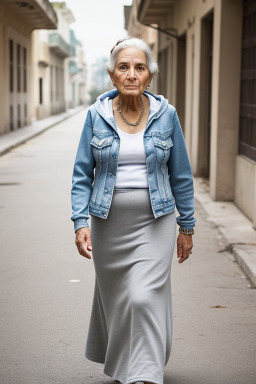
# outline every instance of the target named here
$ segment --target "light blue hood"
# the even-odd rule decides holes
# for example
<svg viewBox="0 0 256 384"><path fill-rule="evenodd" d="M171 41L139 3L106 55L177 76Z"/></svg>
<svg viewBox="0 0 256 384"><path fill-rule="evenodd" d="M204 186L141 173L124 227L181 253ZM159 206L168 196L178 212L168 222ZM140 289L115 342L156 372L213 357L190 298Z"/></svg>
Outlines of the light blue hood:
<svg viewBox="0 0 256 384"><path fill-rule="evenodd" d="M98 113L108 122L115 128L115 121L112 108L110 107L111 105L109 102L110 99L114 99L118 94L118 90L113 90L100 95L97 99L95 104L95 108ZM147 122L147 126L149 125L153 118L158 118L166 109L168 105L168 100L163 97L165 96L159 95L155 95L148 91L145 91L143 94L148 97L150 105L149 114Z"/></svg>

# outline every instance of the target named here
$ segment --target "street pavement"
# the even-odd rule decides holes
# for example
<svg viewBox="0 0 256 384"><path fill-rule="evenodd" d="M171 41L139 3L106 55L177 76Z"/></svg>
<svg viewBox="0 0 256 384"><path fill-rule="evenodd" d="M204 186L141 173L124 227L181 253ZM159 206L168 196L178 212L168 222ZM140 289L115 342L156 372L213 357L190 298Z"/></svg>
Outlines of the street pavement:
<svg viewBox="0 0 256 384"><path fill-rule="evenodd" d="M0 158L0 223L1 303L0 384L111 384L115 381L103 374L103 365L89 361L83 356L90 314L94 284L93 260L84 259L77 252L74 241L73 224L70 219L71 213L70 195L73 164L85 116L83 111L16 148ZM196 203L196 232L193 238L194 242L193 253L186 262L178 264L175 251L172 272L173 309L174 313L174 337L171 357L165 369L165 384L256 384L256 293L236 262L232 254L228 252L220 233L212 227L200 205Z"/></svg>

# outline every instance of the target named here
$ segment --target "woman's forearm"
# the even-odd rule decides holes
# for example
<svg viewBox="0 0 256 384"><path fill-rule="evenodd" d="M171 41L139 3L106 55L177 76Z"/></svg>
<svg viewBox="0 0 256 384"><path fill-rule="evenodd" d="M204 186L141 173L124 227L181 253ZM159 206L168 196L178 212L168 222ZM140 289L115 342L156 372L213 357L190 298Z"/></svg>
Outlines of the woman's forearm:
<svg viewBox="0 0 256 384"><path fill-rule="evenodd" d="M175 112L173 121L173 132L172 136L173 144L168 162L168 167L170 175L170 182L172 191L177 209L180 215L177 219L177 223L184 228L193 228L197 219L194 218L194 195L193 176L191 167L185 143L184 137L176 110Z"/></svg>
<svg viewBox="0 0 256 384"><path fill-rule="evenodd" d="M92 185L94 178L94 159L92 149L90 144L92 137L92 127L88 123L88 116L84 125L79 144L74 165L72 180L71 198L72 206L72 214L71 219L74 223L74 230L84 227L88 227L89 209L89 203L91 195L92 189Z"/></svg>

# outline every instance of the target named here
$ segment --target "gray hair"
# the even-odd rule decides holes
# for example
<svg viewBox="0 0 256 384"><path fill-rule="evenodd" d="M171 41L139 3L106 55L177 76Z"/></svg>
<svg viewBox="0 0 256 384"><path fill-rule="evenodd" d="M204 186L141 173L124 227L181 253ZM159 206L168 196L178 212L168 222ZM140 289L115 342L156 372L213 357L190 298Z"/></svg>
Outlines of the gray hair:
<svg viewBox="0 0 256 384"><path fill-rule="evenodd" d="M112 49L110 53L110 57L109 61L106 65L106 67L109 71L113 73L116 63L117 55L120 50L126 48L130 47L137 48L143 51L146 55L149 72L154 75L159 72L158 71L158 65L157 63L153 61L151 52L150 48L147 43L143 40L138 38L131 37L123 40L119 40L116 44Z"/></svg>

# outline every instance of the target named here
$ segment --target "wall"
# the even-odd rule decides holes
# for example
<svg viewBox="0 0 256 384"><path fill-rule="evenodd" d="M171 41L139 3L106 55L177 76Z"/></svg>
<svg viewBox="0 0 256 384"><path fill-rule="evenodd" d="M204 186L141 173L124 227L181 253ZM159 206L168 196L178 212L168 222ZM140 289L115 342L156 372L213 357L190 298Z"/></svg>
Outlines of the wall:
<svg viewBox="0 0 256 384"><path fill-rule="evenodd" d="M242 155L237 155L236 160L236 171L235 194L235 203L241 210L253 223L256 229L256 167L256 163L253 161Z"/></svg>
<svg viewBox="0 0 256 384"><path fill-rule="evenodd" d="M201 43L202 36L201 25L202 19L212 11L214 15L213 34L213 55L211 105L211 136L210 159L210 175L209 180L211 197L215 200L233 200L235 191L235 161L237 153L238 143L239 112L240 76L242 12L242 0L235 1L231 0L207 0L203 1L195 0L181 0L175 2L174 7L162 20L161 27L175 28L178 35L186 34L186 88L184 104L185 117L182 125L185 132L185 138L194 174L200 176L198 160L198 153L201 149L198 145L200 141L200 106L201 67L202 60ZM173 68L169 58L166 66L168 70L167 79L168 85L167 96L173 105L176 105L176 91L179 84L176 84L177 43L176 39L159 34L159 51L169 48L169 57L174 56Z"/></svg>
<svg viewBox="0 0 256 384"><path fill-rule="evenodd" d="M10 131L10 123L11 119L10 109L11 105L13 109L13 130L17 129L30 124L31 120L30 91L31 93L31 79L29 75L31 68L31 39L22 35L11 27L5 27L5 36L4 40L5 48L5 54L4 58L5 62L5 67L4 71L5 75L3 78L4 84L5 82L6 109L5 113L7 117L7 121L5 127L5 132ZM13 40L13 92L10 92L10 87L9 85L10 81L9 58L9 41ZM17 73L18 61L18 51L17 53L18 45L20 48L20 67L19 71L20 75L20 92L18 89L18 77ZM24 55L26 58L26 66L24 66ZM25 87L24 81L26 84L26 90Z"/></svg>
<svg viewBox="0 0 256 384"><path fill-rule="evenodd" d="M175 0L163 14L159 23L159 27L176 31L178 36L185 36L186 42L185 56L186 63L185 74L185 93L183 103L181 97L177 98L177 89L181 86L180 77L177 84L178 43L176 39L159 33L158 49L159 54L167 50L166 62L164 66L167 85L166 95L171 103L179 108L182 125L194 175L203 177L205 156L209 156L208 180L211 197L215 200L224 200L235 201L236 205L256 224L256 163L238 154L241 67L243 6L243 0ZM208 20L211 20L213 33L212 52L207 52L207 43L205 34L210 32ZM208 153L202 154L208 142L204 139L205 129L209 129L209 139L210 147ZM212 62L212 67L207 79L207 66ZM209 118L209 128L205 127L208 123L207 118ZM166 6L165 2L158 6ZM210 105L205 105L209 99Z"/></svg>
<svg viewBox="0 0 256 384"><path fill-rule="evenodd" d="M26 48L27 74L30 68L30 50L31 46L30 37L30 32L26 26L6 7L1 4L0 5L0 75L2 80L0 86L0 111L1 115L0 128L0 135L10 131L10 103L13 107L13 130L14 130L27 124L31 121L31 110L29 104L30 81L27 76L27 92L23 93L23 62L21 63L20 72L22 89L19 93L17 89L17 45L20 44L21 56L21 60L23 60L23 48ZM9 39L13 39L13 92L10 92L9 79ZM20 117L18 120L18 107L20 112Z"/></svg>
<svg viewBox="0 0 256 384"><path fill-rule="evenodd" d="M0 135L8 131L8 118L7 111L8 113L7 103L7 99L6 95L7 91L6 86L6 82L1 80L0 85L0 113L1 117L0 124ZM5 80L6 76L6 60L5 35L5 29L6 27L4 25L0 24L0 78Z"/></svg>

